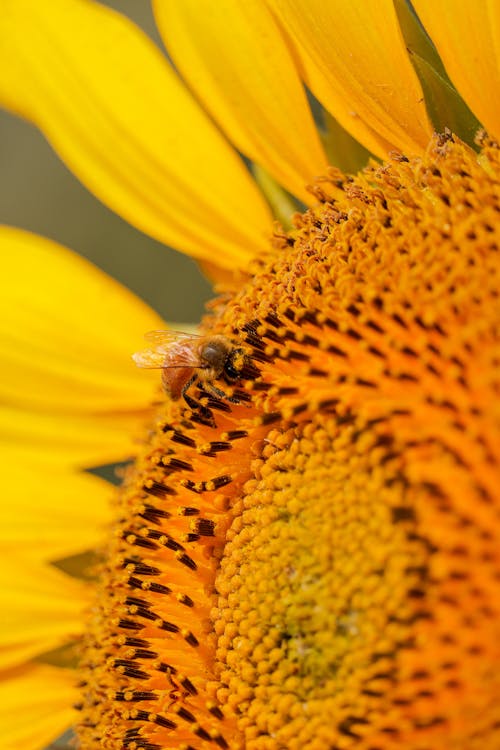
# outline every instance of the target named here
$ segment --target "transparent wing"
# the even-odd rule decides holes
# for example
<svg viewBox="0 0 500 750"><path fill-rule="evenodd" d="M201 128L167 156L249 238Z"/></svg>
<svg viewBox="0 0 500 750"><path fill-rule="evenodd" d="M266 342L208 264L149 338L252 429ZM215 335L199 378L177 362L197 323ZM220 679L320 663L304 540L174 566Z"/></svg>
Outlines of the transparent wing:
<svg viewBox="0 0 500 750"><path fill-rule="evenodd" d="M195 342L200 340L201 336L195 334L172 330L153 330L145 334L144 338L148 341L152 342L158 345L169 345L180 342L187 341L191 341Z"/></svg>
<svg viewBox="0 0 500 750"><path fill-rule="evenodd" d="M165 362L165 353L149 349L133 353L132 358L137 366L141 368L156 369L164 368Z"/></svg>
<svg viewBox="0 0 500 750"><path fill-rule="evenodd" d="M138 367L151 369L179 367L200 367L200 360L198 351L201 337L196 335L176 331L164 330L148 332L144 337L154 344L151 348L137 352L131 356Z"/></svg>

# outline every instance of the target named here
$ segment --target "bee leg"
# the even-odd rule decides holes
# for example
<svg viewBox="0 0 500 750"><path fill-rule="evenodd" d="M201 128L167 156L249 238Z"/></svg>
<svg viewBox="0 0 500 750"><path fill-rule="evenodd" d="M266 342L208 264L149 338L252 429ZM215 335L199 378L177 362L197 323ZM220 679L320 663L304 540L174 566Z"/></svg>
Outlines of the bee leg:
<svg viewBox="0 0 500 750"><path fill-rule="evenodd" d="M195 374L192 379L188 382L183 390L183 398L190 410L192 419L197 422L211 427L215 427L215 423L212 411L206 406L195 398L191 396L186 392L190 384L192 384L196 377ZM198 395L202 395L201 388Z"/></svg>
<svg viewBox="0 0 500 750"><path fill-rule="evenodd" d="M187 392L191 385L192 385L196 378L196 373L192 373L194 374L189 379L184 385L181 393L183 398L190 407L192 405L188 402L194 400L187 396Z"/></svg>
<svg viewBox="0 0 500 750"><path fill-rule="evenodd" d="M240 404L241 402L241 400L239 398L235 397L226 396L226 400L234 404Z"/></svg>
<svg viewBox="0 0 500 750"><path fill-rule="evenodd" d="M222 390L218 388L211 383L204 383L204 391L218 399L228 399L227 394Z"/></svg>
<svg viewBox="0 0 500 750"><path fill-rule="evenodd" d="M201 404L194 398L190 396L186 393L183 393L183 398L185 402L192 411L194 411L198 410L201 406Z"/></svg>
<svg viewBox="0 0 500 750"><path fill-rule="evenodd" d="M205 383L203 386L204 390L213 397L219 399L235 404L241 403L239 398L230 396L225 392L221 389L218 388L211 383Z"/></svg>

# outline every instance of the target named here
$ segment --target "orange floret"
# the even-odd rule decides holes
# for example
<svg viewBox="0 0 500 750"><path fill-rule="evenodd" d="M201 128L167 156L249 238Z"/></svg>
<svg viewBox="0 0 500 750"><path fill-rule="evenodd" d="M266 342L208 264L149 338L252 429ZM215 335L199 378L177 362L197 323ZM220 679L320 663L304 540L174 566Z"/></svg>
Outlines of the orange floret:
<svg viewBox="0 0 500 750"><path fill-rule="evenodd" d="M136 467L130 470L118 504L116 525L85 650L86 683L81 737L83 750L101 747L116 750L202 749L289 750L496 750L500 745L500 457L499 150L485 139L481 157L448 135L435 138L424 158L409 161L401 155L352 179L333 171L315 187L318 205L297 219L294 231L277 236L268 258L259 262L245 288L214 305L206 330L226 336L245 351L247 360L237 384L215 383L220 394L194 382L187 402L163 403Z"/></svg>

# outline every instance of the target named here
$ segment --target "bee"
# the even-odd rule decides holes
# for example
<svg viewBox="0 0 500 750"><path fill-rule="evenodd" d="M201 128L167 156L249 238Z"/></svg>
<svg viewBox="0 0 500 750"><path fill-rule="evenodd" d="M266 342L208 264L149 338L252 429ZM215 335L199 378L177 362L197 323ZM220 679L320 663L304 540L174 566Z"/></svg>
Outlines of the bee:
<svg viewBox="0 0 500 750"><path fill-rule="evenodd" d="M151 348L136 353L131 356L139 368L162 369L161 377L163 389L173 400L177 400L186 393L191 384L196 380L205 385L218 396L225 396L224 392L214 387L212 382L222 376L229 383L236 382L244 366L246 357L243 350L234 346L230 340L222 335L197 335L174 331L159 330L147 333L145 338L153 343Z"/></svg>

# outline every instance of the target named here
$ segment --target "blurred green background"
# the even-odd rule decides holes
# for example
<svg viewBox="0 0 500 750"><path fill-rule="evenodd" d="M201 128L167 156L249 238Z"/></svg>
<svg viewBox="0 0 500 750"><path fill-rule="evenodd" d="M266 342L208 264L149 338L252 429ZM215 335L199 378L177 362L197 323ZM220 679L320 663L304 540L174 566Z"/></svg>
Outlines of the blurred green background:
<svg viewBox="0 0 500 750"><path fill-rule="evenodd" d="M78 252L123 283L148 302L169 322L197 322L202 314L205 302L211 295L210 285L191 259L154 241L129 225L95 199L72 175L53 152L41 134L31 125L0 110L0 223L21 227L50 238ZM145 0L109 0L106 4L127 15L142 27L163 50L162 44L155 27L149 2Z"/></svg>

